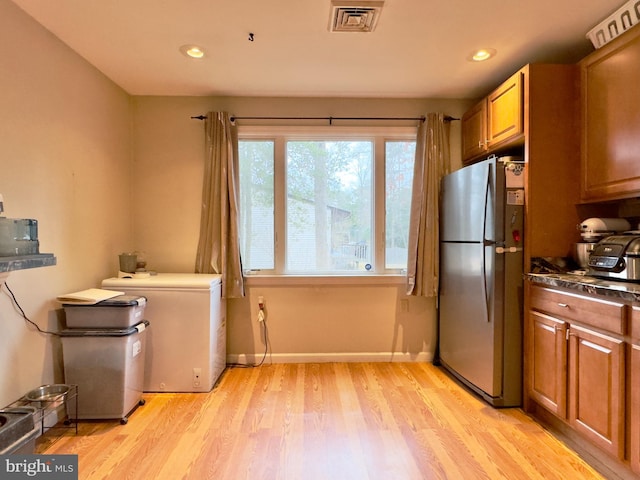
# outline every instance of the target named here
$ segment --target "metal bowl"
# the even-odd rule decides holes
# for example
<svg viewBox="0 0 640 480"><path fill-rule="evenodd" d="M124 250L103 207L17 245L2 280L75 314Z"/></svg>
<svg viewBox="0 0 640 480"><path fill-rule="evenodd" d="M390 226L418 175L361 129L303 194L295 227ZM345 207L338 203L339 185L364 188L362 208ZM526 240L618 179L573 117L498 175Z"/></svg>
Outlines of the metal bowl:
<svg viewBox="0 0 640 480"><path fill-rule="evenodd" d="M25 396L26 400L33 403L38 403L41 407L48 406L56 406L62 404L70 388L69 385L59 384L53 384L49 385L43 385L29 392Z"/></svg>
<svg viewBox="0 0 640 480"><path fill-rule="evenodd" d="M596 243L584 242L580 242L575 244L575 249L574 258L579 266L582 268L588 267L589 258L592 251L595 249Z"/></svg>

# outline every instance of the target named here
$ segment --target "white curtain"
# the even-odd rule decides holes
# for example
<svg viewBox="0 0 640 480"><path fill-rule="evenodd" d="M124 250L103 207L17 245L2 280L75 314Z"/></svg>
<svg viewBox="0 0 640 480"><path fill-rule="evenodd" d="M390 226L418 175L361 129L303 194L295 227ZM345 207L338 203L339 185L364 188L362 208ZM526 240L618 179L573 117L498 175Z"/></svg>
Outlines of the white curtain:
<svg viewBox="0 0 640 480"><path fill-rule="evenodd" d="M222 273L222 284L223 292L227 298L244 297L244 289L238 231L238 144L237 129L226 112L210 112L205 120L206 152L202 196L202 205L199 240L196 256L195 273Z"/></svg>
<svg viewBox="0 0 640 480"><path fill-rule="evenodd" d="M438 296L439 270L439 209L440 179L450 171L450 149L449 144L450 124L442 113L430 113L418 128L414 172L410 222L407 271L407 295L434 297Z"/></svg>

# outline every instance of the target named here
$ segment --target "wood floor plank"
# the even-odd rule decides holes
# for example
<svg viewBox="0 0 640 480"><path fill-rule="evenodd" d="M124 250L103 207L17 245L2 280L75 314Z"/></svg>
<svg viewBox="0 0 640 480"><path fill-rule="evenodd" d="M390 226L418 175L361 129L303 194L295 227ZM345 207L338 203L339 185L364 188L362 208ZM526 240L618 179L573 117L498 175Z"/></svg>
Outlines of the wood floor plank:
<svg viewBox="0 0 640 480"><path fill-rule="evenodd" d="M109 479L200 480L347 480L552 479L599 480L603 478L575 454L519 409L494 409L450 379L441 369L426 363L324 363L266 365L256 368L233 368L226 371L211 393L151 393L143 395L147 403L134 412L125 426L115 422L84 421L79 424L78 436L70 429L53 429L38 441L38 452L53 454L79 454L79 479L84 480Z"/></svg>

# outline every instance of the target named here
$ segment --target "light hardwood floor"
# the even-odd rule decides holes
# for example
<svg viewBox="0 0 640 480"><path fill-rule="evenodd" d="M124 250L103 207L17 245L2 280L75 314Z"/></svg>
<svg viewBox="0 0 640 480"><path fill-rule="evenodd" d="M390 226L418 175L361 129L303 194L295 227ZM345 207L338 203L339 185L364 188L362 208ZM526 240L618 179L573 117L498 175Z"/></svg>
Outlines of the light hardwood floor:
<svg viewBox="0 0 640 480"><path fill-rule="evenodd" d="M319 480L510 479L603 479L594 470L519 409L494 409L453 382L441 369L425 363L324 363L320 364L274 364L251 369L239 368L228 369L212 392L187 394L144 394L146 404L135 411L125 426L116 422L81 421L77 437L72 428L55 440L56 429L47 434L38 448L42 454L79 454L79 479L230 480Z"/></svg>

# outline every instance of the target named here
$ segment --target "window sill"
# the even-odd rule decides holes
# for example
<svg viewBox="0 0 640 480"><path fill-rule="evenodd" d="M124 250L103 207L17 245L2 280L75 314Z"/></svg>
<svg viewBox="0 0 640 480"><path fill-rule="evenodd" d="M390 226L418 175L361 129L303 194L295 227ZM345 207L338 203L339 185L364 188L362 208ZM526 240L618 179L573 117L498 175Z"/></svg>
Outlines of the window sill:
<svg viewBox="0 0 640 480"><path fill-rule="evenodd" d="M248 287L261 286L398 286L406 284L406 274L392 274L344 275L316 275L312 276L298 275L267 275L251 274L244 277L245 283Z"/></svg>

